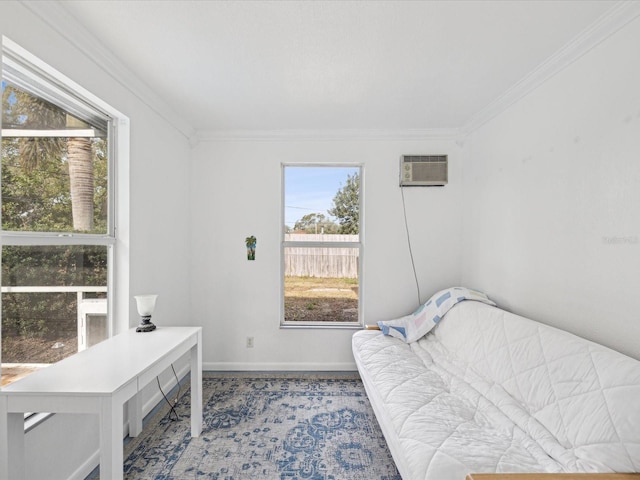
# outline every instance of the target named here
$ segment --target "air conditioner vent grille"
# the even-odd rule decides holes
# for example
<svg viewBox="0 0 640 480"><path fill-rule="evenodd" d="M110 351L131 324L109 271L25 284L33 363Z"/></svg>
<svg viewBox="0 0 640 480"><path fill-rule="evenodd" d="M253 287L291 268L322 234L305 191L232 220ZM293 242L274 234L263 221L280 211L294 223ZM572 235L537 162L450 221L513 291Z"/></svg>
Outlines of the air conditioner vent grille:
<svg viewBox="0 0 640 480"><path fill-rule="evenodd" d="M405 162L431 163L438 162L447 162L447 155L404 155L403 158Z"/></svg>
<svg viewBox="0 0 640 480"><path fill-rule="evenodd" d="M400 186L445 186L448 182L448 155L402 155L400 161Z"/></svg>

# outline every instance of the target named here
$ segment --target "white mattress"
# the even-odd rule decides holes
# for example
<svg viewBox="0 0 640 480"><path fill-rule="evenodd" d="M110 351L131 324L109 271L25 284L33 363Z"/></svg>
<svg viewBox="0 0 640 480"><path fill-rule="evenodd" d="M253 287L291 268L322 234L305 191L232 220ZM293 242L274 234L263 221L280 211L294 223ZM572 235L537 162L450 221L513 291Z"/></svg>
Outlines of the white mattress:
<svg viewBox="0 0 640 480"><path fill-rule="evenodd" d="M433 333L410 345L375 331L360 331L353 336L354 355L369 397L403 480L458 480L474 472L638 471L640 464L640 362L566 333L480 303L467 301L455 306L443 319Z"/></svg>

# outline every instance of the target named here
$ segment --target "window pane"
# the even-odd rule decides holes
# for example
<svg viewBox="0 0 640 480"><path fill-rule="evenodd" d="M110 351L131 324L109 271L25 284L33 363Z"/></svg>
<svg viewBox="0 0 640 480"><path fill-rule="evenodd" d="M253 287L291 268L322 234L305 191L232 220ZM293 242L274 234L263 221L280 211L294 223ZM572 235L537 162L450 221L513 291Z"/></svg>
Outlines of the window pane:
<svg viewBox="0 0 640 480"><path fill-rule="evenodd" d="M106 133L103 128L95 127L73 116L59 107L19 89L3 80L2 87L2 228L7 231L85 232L107 234L108 196L108 158Z"/></svg>
<svg viewBox="0 0 640 480"><path fill-rule="evenodd" d="M359 278L360 234L360 167L324 166L284 166L284 212L285 216L283 253L284 261L284 323L325 324L358 324L360 320L359 311Z"/></svg>
<svg viewBox="0 0 640 480"><path fill-rule="evenodd" d="M358 248L313 248L285 247L285 271L284 288L285 322L358 322L358 292L359 288L358 275Z"/></svg>
<svg viewBox="0 0 640 480"><path fill-rule="evenodd" d="M83 320L93 314L106 314L107 276L107 246L2 246L2 375L4 384L10 375L28 373L32 369L56 362L88 346L88 342L96 343L106 337L105 330L96 319L91 319L88 324ZM86 315L79 315L79 307L88 303L94 306L85 311Z"/></svg>
<svg viewBox="0 0 640 480"><path fill-rule="evenodd" d="M354 241L358 241L359 229L360 189L360 169L356 167L308 167L286 166L285 171L285 194L284 203L285 217L284 234L309 235L305 237L297 237L296 241L319 241L311 235L356 235Z"/></svg>

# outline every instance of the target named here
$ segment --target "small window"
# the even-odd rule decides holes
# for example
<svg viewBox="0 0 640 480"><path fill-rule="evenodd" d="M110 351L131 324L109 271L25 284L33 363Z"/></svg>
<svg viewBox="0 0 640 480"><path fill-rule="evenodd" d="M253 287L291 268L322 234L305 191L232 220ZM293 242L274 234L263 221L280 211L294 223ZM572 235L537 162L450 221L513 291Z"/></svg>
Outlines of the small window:
<svg viewBox="0 0 640 480"><path fill-rule="evenodd" d="M362 279L361 268L362 249L360 216L362 201L361 189L362 167L345 165L312 166L302 165L283 165L284 194L283 199L284 222L282 247L283 269L283 291L282 326L321 326L328 327L361 326L360 296Z"/></svg>

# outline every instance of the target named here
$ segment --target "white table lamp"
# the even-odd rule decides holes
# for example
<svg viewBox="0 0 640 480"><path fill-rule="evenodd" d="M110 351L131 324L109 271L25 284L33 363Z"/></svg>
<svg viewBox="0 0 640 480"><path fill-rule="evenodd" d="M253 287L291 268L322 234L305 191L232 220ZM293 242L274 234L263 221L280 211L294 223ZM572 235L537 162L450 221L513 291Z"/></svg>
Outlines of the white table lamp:
<svg viewBox="0 0 640 480"><path fill-rule="evenodd" d="M136 328L136 332L149 332L155 330L156 326L151 321L151 317L154 311L156 302L158 295L138 295L133 297L135 298L137 303L137 310L141 317L141 324Z"/></svg>

